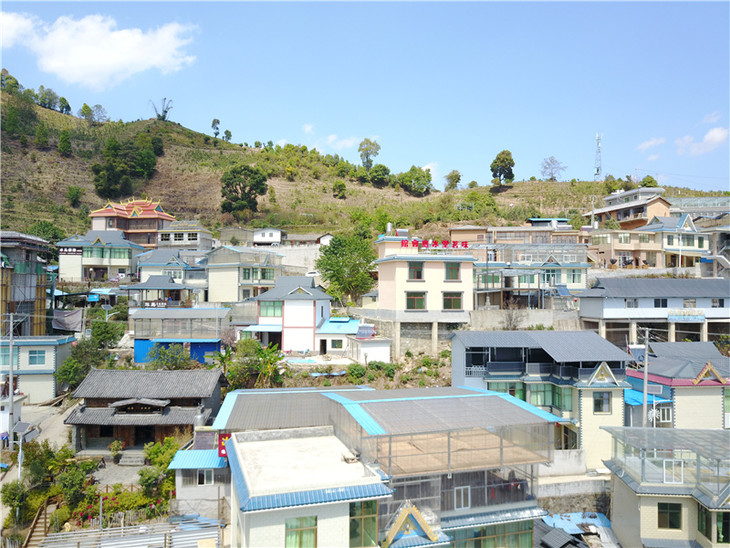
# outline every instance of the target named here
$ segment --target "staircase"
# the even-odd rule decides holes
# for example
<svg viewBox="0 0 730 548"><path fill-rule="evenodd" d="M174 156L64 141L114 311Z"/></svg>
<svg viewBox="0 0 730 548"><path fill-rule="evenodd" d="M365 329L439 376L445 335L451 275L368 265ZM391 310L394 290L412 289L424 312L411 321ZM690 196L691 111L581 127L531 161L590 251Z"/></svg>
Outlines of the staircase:
<svg viewBox="0 0 730 548"><path fill-rule="evenodd" d="M57 508L57 504L54 498L42 506L39 510L23 545L23 548L38 548L45 538L50 527L50 518Z"/></svg>
<svg viewBox="0 0 730 548"><path fill-rule="evenodd" d="M145 466L145 460L144 451L140 450L127 449L122 452L121 458L118 464L121 466Z"/></svg>

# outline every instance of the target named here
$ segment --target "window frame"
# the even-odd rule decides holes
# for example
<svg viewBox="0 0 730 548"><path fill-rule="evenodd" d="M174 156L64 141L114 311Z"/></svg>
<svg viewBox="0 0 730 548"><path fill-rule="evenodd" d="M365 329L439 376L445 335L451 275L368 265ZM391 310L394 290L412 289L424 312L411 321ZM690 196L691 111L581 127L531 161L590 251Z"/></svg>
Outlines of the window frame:
<svg viewBox="0 0 730 548"><path fill-rule="evenodd" d="M677 503L657 502L657 528L661 529L682 530L682 503ZM676 523L677 518L679 523Z"/></svg>
<svg viewBox="0 0 730 548"><path fill-rule="evenodd" d="M453 491L454 499L454 510L464 510L472 508L470 504L471 500L470 485L465 485L463 486L455 486Z"/></svg>
<svg viewBox="0 0 730 548"><path fill-rule="evenodd" d="M197 474L197 485L201 486L202 485L214 485L215 481L214 469L198 469Z"/></svg>
<svg viewBox="0 0 730 548"><path fill-rule="evenodd" d="M423 261L408 261L408 281L424 281L424 265Z"/></svg>
<svg viewBox="0 0 730 548"><path fill-rule="evenodd" d="M260 301L259 312L259 317L283 317L283 301Z"/></svg>
<svg viewBox="0 0 730 548"><path fill-rule="evenodd" d="M46 365L46 350L39 350L35 349L33 350L29 350L28 355L28 365ZM37 360L40 358L40 361Z"/></svg>
<svg viewBox="0 0 730 548"><path fill-rule="evenodd" d="M592 396L593 402L593 414L601 414L608 415L612 413L612 395L610 391L594 391Z"/></svg>
<svg viewBox="0 0 730 548"><path fill-rule="evenodd" d="M406 310L413 311L417 311L426 310L426 297L427 293L422 291L418 292L406 292ZM414 306L418 304L419 300L422 300L422 307Z"/></svg>
<svg viewBox="0 0 730 548"><path fill-rule="evenodd" d="M455 311L459 311L463 310L463 292L443 292L442 296L442 300L443 310ZM453 306L455 301L459 306ZM447 306L447 301L449 302L450 306Z"/></svg>
<svg viewBox="0 0 730 548"><path fill-rule="evenodd" d="M724 308L725 306L725 299L723 298L712 298L711 305L712 308Z"/></svg>
<svg viewBox="0 0 730 548"><path fill-rule="evenodd" d="M655 298L654 301L654 308L667 308L668 302L667 298Z"/></svg>
<svg viewBox="0 0 730 548"><path fill-rule="evenodd" d="M343 348L343 340L341 339L332 339L330 343L330 348L334 350L342 350Z"/></svg>
<svg viewBox="0 0 730 548"><path fill-rule="evenodd" d="M460 263L456 262L445 262L445 271L444 275L445 277L445 281L454 282L461 281L461 272Z"/></svg>
<svg viewBox="0 0 730 548"><path fill-rule="evenodd" d="M289 518L285 520L285 540L284 544L285 548L310 548L310 544L304 544L304 539L301 534L307 531L314 531L314 541L313 546L317 547L317 515L314 516L306 516ZM296 544L291 544L287 542L288 532L296 533ZM301 520L314 520L314 525L302 525L303 521Z"/></svg>

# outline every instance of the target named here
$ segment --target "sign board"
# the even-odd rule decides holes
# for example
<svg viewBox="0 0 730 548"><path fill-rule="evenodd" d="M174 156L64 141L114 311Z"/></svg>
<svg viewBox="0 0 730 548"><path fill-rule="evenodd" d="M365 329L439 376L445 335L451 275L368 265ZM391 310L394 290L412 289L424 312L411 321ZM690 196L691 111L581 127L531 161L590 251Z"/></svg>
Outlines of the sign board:
<svg viewBox="0 0 730 548"><path fill-rule="evenodd" d="M663 387L662 385L658 385L648 384L647 387L647 394L660 396L661 395L663 391Z"/></svg>
<svg viewBox="0 0 730 548"><path fill-rule="evenodd" d="M225 445L226 440L227 440L231 437L231 433L218 433L218 457L227 457L227 453Z"/></svg>
<svg viewBox="0 0 730 548"><path fill-rule="evenodd" d="M670 322L704 322L705 318L704 309L688 308L684 308L680 309L669 309L667 319Z"/></svg>
<svg viewBox="0 0 730 548"><path fill-rule="evenodd" d="M87 302L99 302L100 298L101 297L97 294L89 294L87 297Z"/></svg>

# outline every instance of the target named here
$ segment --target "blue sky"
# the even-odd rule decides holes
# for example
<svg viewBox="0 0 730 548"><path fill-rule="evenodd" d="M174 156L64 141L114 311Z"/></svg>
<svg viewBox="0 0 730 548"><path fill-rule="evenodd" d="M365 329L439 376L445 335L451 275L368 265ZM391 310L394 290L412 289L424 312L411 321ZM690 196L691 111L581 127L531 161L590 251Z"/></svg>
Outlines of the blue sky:
<svg viewBox="0 0 730 548"><path fill-rule="evenodd" d="M2 65L26 87L50 87L68 99L75 113L84 103L103 105L112 119L128 121L155 115L149 100L173 99L170 119L194 130L210 134L213 117L233 133L233 142L275 141L304 145L360 163L357 146L365 136L382 145L377 161L400 173L414 165L431 168L436 188L443 188L444 176L454 168L462 172L462 183L490 184L490 163L503 148L513 152L517 180L539 177L542 160L553 155L567 167L560 179L593 179L597 133L602 134L602 169L616 177L652 175L664 184L707 190L728 190L730 168L728 137L730 98L730 2L469 2L269 3L247 2L4 2L2 8Z"/></svg>

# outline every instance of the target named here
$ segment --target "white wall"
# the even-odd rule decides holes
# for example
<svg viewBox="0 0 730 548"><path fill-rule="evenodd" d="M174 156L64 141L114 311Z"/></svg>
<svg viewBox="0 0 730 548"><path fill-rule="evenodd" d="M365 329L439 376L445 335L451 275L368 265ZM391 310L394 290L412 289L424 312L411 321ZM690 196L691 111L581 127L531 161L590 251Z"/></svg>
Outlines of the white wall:
<svg viewBox="0 0 730 548"><path fill-rule="evenodd" d="M271 547L278 548L284 546L285 534L285 522L287 518L317 516L317 547L322 548L341 548L349 545L349 503L330 504L250 513L246 514L246 526L248 530L249 546L259 548Z"/></svg>
<svg viewBox="0 0 730 548"><path fill-rule="evenodd" d="M82 255L73 255L59 254L59 278L64 281L73 282L83 281Z"/></svg>

